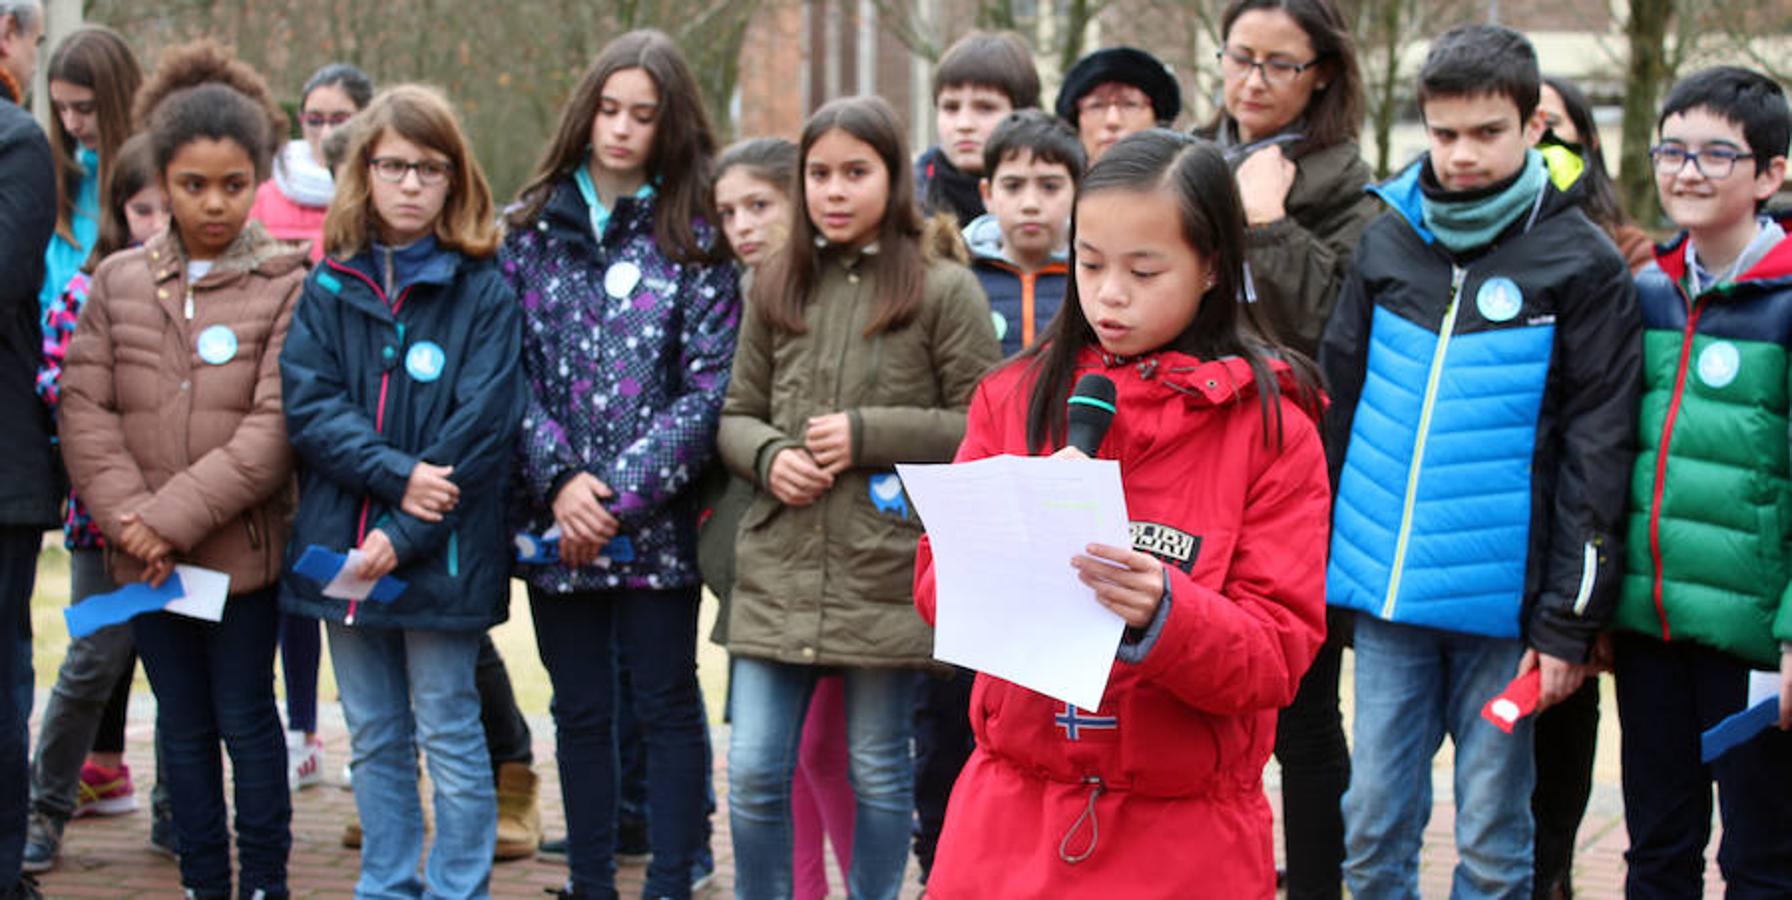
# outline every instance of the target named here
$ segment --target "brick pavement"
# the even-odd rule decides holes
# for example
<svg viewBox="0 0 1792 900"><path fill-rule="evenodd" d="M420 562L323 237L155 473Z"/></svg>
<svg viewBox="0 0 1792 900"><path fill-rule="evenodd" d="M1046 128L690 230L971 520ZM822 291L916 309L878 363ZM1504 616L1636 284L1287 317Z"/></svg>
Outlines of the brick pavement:
<svg viewBox="0 0 1792 900"><path fill-rule="evenodd" d="M47 897L145 898L177 896L179 883L176 865L151 851L147 842L149 823L147 796L153 765L149 752L153 698L142 692L133 699L127 738L129 762L134 773L144 773L138 782L140 810L117 818L77 820L69 825L58 867L41 879ZM352 892L358 854L339 845L340 833L354 807L351 793L339 787L341 767L347 756L347 736L334 703L323 703L320 709L328 755L326 783L295 795L290 880L294 897L346 897ZM1595 900L1620 897L1626 840L1616 786L1606 781L1596 785L1594 800L1582 828L1575 880L1579 897ZM1426 852L1420 874L1424 897L1447 897L1454 854L1450 831L1451 815L1447 753L1437 771L1437 803L1426 832ZM492 895L497 898L540 898L564 879L565 868L557 864L533 859L500 864L493 870ZM558 786L552 763L552 724L541 717L530 717L536 739L537 769L541 774L543 823L552 836L564 833ZM725 812L715 819L718 878L706 896L720 898L732 893L733 863ZM625 897L641 889L642 867L623 867L620 886ZM1723 893L1712 862L1706 896L1715 899ZM912 864L905 899L920 896ZM1275 809L1276 772L1272 766L1267 779ZM717 766L717 791L725 791L725 770ZM717 741L725 741L725 725L717 728ZM843 896L836 877L834 896Z"/></svg>

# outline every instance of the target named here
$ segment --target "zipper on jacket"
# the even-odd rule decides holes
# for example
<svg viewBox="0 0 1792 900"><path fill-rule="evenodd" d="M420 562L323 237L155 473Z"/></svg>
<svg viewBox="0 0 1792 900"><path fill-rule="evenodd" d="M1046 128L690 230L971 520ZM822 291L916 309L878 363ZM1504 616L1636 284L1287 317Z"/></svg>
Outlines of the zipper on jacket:
<svg viewBox="0 0 1792 900"><path fill-rule="evenodd" d="M1583 546L1583 570L1573 606L1573 610L1576 616L1583 616L1597 578L1598 566L1598 551L1593 541L1587 541Z"/></svg>
<svg viewBox="0 0 1792 900"><path fill-rule="evenodd" d="M192 286L188 284L185 291L183 311L186 321L192 321L195 317L195 300Z"/></svg>
<svg viewBox="0 0 1792 900"><path fill-rule="evenodd" d="M396 322L396 318L413 286L407 286L395 301L388 299L386 292L361 272L342 265L326 257L324 262L337 271L357 278L373 289L382 302L386 303L394 318L402 356L403 325ZM383 433L384 412L391 372L390 368L383 368L375 416L375 433ZM367 529L367 519L370 509L370 498L364 495L358 519L356 542L357 547L364 541ZM358 600L350 599L343 624L353 626L358 610Z"/></svg>
<svg viewBox="0 0 1792 900"><path fill-rule="evenodd" d="M1382 619L1391 621L1402 580L1406 554L1409 548L1413 511L1438 387L1457 318L1462 286L1466 277L1466 270L1452 263L1451 292L1440 326L1429 371L1409 468L1398 533L1386 596L1380 615Z"/></svg>
<svg viewBox="0 0 1792 900"><path fill-rule="evenodd" d="M1703 308L1699 302L1686 293L1683 285L1675 284L1688 309L1688 313L1673 389L1664 419L1657 454L1648 523L1652 576L1652 598L1661 627L1661 637L1664 642L1672 640L1663 597L1662 555L1659 529L1669 449L1678 412L1682 402L1698 320Z"/></svg>

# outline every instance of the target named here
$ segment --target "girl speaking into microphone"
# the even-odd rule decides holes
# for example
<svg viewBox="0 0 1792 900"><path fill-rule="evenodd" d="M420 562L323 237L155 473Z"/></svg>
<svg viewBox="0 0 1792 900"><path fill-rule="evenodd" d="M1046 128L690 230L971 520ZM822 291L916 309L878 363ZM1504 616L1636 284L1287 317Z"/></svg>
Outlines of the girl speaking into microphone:
<svg viewBox="0 0 1792 900"><path fill-rule="evenodd" d="M1323 580L1329 487L1316 421L1321 400L1311 363L1265 339L1238 298L1243 266L1243 218L1236 188L1219 151L1208 143L1159 129L1130 137L1109 150L1085 178L1073 221L1074 280L1043 341L984 380L973 396L958 462L1006 453L1041 455L1065 443L1067 398L1080 375L1097 371L1115 382L1117 412L1096 454L1119 461L1135 547L1094 546L1066 563L1127 626L1100 709L1086 711L989 675L978 675L970 710L978 747L955 785L928 890L932 898L1274 896L1272 815L1260 779L1273 745L1277 710L1289 703L1325 632ZM936 609L932 554L923 537L916 570L916 606L930 622Z"/></svg>

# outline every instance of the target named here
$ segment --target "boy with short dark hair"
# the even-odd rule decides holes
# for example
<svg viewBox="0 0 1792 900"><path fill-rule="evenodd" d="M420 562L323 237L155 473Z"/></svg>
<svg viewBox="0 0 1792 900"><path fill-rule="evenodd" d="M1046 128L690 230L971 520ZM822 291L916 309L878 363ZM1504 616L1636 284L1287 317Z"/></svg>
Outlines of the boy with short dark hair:
<svg viewBox="0 0 1792 900"><path fill-rule="evenodd" d="M978 180L983 174L984 145L996 125L1012 111L1038 107L1040 84L1030 49L1020 36L1011 32L970 32L947 49L933 72L933 98L940 143L924 152L915 163L916 196L926 213L951 213L962 226L985 213L978 189Z"/></svg>
<svg viewBox="0 0 1792 900"><path fill-rule="evenodd" d="M972 257L971 266L990 301L993 322L1005 356L1011 356L1030 346L1055 314L1064 297L1068 275L1067 240L1069 221L1085 158L1076 134L1065 123L1040 109L1012 113L997 126L985 146L981 195L988 212L964 228L963 235Z"/></svg>
<svg viewBox="0 0 1792 900"><path fill-rule="evenodd" d="M1521 672L1540 670L1542 708L1571 693L1584 678L1591 644L1614 601L1641 354L1634 290L1624 261L1529 144L1542 129L1536 54L1524 36L1497 25L1453 28L1435 41L1420 75L1419 99L1431 150L1377 192L1391 208L1366 231L1319 351L1333 394L1326 434L1336 487L1327 602L1360 611L1356 625L1355 736L1351 784L1344 800L1347 883L1358 897L1417 897L1418 855L1431 804L1431 760L1447 733L1455 745L1456 896L1526 897L1531 894L1533 827L1529 803L1534 777L1530 719L1520 718L1509 735L1481 717L1481 708Z"/></svg>
<svg viewBox="0 0 1792 900"><path fill-rule="evenodd" d="M1704 850L1710 836L1713 779L1719 787L1723 832L1717 861L1733 895L1792 896L1792 735L1783 730L1792 725L1792 549L1787 542L1792 496L1789 474L1787 373L1792 347L1792 219L1761 215L1761 208L1785 180L1792 115L1781 87L1758 72L1719 66L1691 75L1671 89L1657 123L1659 142L1650 150L1662 208L1684 231L1657 250L1656 261L1637 278L1646 349L1625 581L1615 620L1614 669L1622 737L1622 784L1629 839L1626 893L1633 897L1692 897L1702 893ZM1700 732L1749 704L1751 669L1764 692L1778 683L1778 725L1704 765L1700 752Z"/></svg>

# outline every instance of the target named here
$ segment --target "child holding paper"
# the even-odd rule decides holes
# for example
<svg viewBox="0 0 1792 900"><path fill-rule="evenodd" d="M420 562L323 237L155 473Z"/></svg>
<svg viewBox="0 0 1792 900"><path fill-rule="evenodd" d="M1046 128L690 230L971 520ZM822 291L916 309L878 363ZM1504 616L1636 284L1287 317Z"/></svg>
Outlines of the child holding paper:
<svg viewBox="0 0 1792 900"><path fill-rule="evenodd" d="M1645 348L1623 593L1615 615L1614 672L1622 741L1622 784L1628 834L1626 889L1631 897L1697 896L1701 891L1716 781L1723 829L1717 860L1732 897L1792 895L1792 734L1770 729L1704 765L1699 733L1746 706L1751 670L1777 671L1780 730L1792 726L1792 549L1786 538L1789 486L1787 365L1792 333L1785 314L1792 297L1792 219L1762 210L1785 180L1792 111L1779 84L1758 72L1721 66L1690 75L1669 92L1657 122L1658 142L1650 151L1662 209L1684 230L1656 251L1656 260L1637 279Z"/></svg>
<svg viewBox="0 0 1792 900"><path fill-rule="evenodd" d="M1214 144L1157 129L1121 140L1084 178L1073 225L1074 279L1042 342L983 381L973 397L959 462L1002 454L1043 455L1063 444L1071 385L1085 373L1100 372L1116 384L1118 410L1097 455L1119 460L1136 549L1094 545L1070 562L1097 601L1126 621L1101 708L1080 709L987 674L978 675L970 710L978 745L953 792L927 893L933 897L1271 897L1275 891L1271 814L1259 777L1274 743L1276 711L1290 702L1324 635L1323 571L1329 488L1317 427L1318 393L1311 363L1262 339L1239 295L1245 252L1240 201L1224 158ZM923 539L916 568L915 604L930 622L935 614L934 556Z"/></svg>
<svg viewBox="0 0 1792 900"><path fill-rule="evenodd" d="M243 894L285 895L290 813L283 734L274 703L272 670L278 614L275 591L289 515L292 459L282 418L278 358L304 275L304 250L274 240L247 215L286 120L259 76L214 43L172 49L138 96L136 119L147 122L158 179L170 202L173 226L141 247L117 253L98 265L63 365L60 434L71 481L104 535L111 575L119 584L140 579L161 585L177 561L227 573L229 597L217 622L160 611L133 620L135 642L158 700L158 721L180 855L181 879L190 897L229 897L232 882L219 741L230 753L234 777L237 848Z"/></svg>
<svg viewBox="0 0 1792 900"><path fill-rule="evenodd" d="M298 558L313 544L333 552L360 551L350 574L373 582L391 574L407 586L394 597L378 592L359 599L326 596L318 582L295 572L284 581L283 606L291 614L323 619L351 740L353 785L363 836L357 896L470 897L486 895L496 839L497 803L474 673L484 631L506 618L510 553L503 509L510 457L523 406L519 309L496 261L499 237L490 189L447 100L431 89L405 84L382 93L359 115L325 224L326 256L307 281L281 361L287 421L300 461L300 502L290 556ZM417 788L417 750L425 751L434 788L435 837L421 883L417 875L426 831Z"/></svg>

